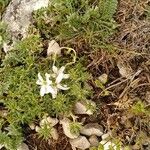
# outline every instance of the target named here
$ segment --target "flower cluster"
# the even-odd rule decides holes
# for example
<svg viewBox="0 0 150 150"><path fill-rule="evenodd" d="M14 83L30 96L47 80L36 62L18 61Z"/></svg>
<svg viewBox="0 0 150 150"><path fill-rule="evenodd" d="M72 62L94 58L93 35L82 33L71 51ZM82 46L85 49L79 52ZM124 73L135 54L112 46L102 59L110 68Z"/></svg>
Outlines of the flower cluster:
<svg viewBox="0 0 150 150"><path fill-rule="evenodd" d="M50 93L52 94L52 98L56 98L57 94L59 90L67 90L70 88L66 86L68 85L62 85L61 82L63 79L67 79L69 78L69 74L64 74L65 67L63 66L59 69L55 66L53 66L52 69L53 73L51 74L46 73L45 76L45 81L39 72L38 75L38 79L36 83L37 84L41 86L40 93L41 96L45 96L43 95Z"/></svg>

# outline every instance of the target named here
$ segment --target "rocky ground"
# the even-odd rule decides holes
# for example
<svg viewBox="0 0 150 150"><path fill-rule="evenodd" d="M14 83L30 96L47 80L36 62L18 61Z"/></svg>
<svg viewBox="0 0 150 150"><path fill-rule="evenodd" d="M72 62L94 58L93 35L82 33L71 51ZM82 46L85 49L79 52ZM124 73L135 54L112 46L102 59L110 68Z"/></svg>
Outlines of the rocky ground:
<svg viewBox="0 0 150 150"><path fill-rule="evenodd" d="M87 52L84 53L83 49L76 52L79 56L83 54L88 56L86 69L92 74L93 79L99 78L103 82L104 80L104 88L100 88L96 86L92 79L89 83L93 88L94 95L91 99L97 104L97 109L96 114L89 116L85 114L79 114L79 121L84 120L84 124L91 124L89 128L94 128L90 134L81 132L81 135L85 135L89 141L94 139L94 146L102 140L102 135L111 132L111 135L122 142L124 149L127 144L129 149L138 150L146 150L150 149L150 116L145 114L145 109L147 112L150 108L150 9L150 0L119 0L117 11L114 17L118 24L117 31L110 37L109 42L113 43L115 52L111 53L104 52L102 47L100 51L91 53ZM6 8L2 16L2 20L8 23L8 29L11 34L12 41L4 44L3 51L8 51L17 41L26 38L29 25L33 23L32 12L42 7L48 7L48 0L12 0ZM28 126L24 125L24 132L25 142L30 150L48 150L52 149L57 150L71 150L71 143L65 135L61 124L56 124L59 136L58 140L53 140L50 142L38 137L35 131ZM97 136L91 137L94 131L96 132ZM93 123L99 124L99 127L95 127ZM80 142L73 141L77 146ZM81 136L79 141L82 141Z"/></svg>

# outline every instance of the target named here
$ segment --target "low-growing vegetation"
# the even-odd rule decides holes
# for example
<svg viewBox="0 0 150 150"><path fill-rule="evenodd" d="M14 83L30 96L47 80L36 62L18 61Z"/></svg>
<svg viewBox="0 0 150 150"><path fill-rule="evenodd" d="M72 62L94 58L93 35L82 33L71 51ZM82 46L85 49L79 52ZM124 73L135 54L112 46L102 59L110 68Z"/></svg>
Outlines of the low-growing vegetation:
<svg viewBox="0 0 150 150"><path fill-rule="evenodd" d="M15 41L11 49L6 54L4 51L5 44L12 44L11 37L4 22L0 22L0 122L0 147L10 150L18 150L18 148L23 142L27 144L31 150L36 148L40 150L44 150L53 148L60 150L60 146L64 149L82 148L73 144L75 139L84 139L85 144L83 149L98 150L102 150L141 149L148 148L149 144L150 98L150 84L149 73L150 57L148 39L147 33L143 33L149 29L147 25L149 21L149 2L133 2L129 0L126 4L124 1L110 0L51 0L48 7L39 9L33 13L33 21L29 28L27 37L19 41ZM91 128L97 129L99 133L95 137L97 144L92 144L90 140L92 134L82 132L91 123L95 123ZM132 27L132 32L129 33L130 23L135 25L135 19L138 24L143 24L143 30L139 27L141 34L137 34L137 29ZM0 17L2 15L10 1L6 1L0 0ZM141 14L139 18L135 17L137 14ZM135 8L132 15L129 13ZM130 10L128 13L127 6ZM138 36L139 40L134 36ZM143 44L144 38L146 42Z"/></svg>

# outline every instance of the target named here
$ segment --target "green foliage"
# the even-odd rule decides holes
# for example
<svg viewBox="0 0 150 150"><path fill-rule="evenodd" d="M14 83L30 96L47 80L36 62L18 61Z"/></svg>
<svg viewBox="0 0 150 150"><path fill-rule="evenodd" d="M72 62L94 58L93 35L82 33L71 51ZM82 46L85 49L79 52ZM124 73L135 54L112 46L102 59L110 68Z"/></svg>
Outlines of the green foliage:
<svg viewBox="0 0 150 150"><path fill-rule="evenodd" d="M0 19L1 17L1 16L6 7L9 3L11 0L0 0Z"/></svg>
<svg viewBox="0 0 150 150"><path fill-rule="evenodd" d="M82 124L78 122L74 122L70 123L70 130L72 134L79 134L80 132L81 126L82 128Z"/></svg>
<svg viewBox="0 0 150 150"><path fill-rule="evenodd" d="M39 89L38 85L36 85L37 78L37 74L41 71L42 77L46 72L51 73L52 71L51 66L52 68L53 61L43 55L44 51L43 49L42 40L39 35L30 35L25 39L17 44L12 50L7 53L3 62L0 69L0 77L1 75L0 84L0 101L8 112L7 116L4 121L8 124L8 127L13 127L17 132L11 132L11 135L6 132L3 129L0 134L0 139L5 137L5 141L0 140L0 143L7 145L7 148L10 149L14 148L22 139L22 131L20 130L22 125L31 123L38 118L40 119L46 112L51 116L57 116L61 114L67 114L72 111L72 108L75 102L82 99L86 100L87 96L91 95L90 90L86 83L90 76L80 62L77 62L76 65L66 67L66 72L70 74L70 78L63 84L67 84L70 88L69 90L65 91L59 91L58 95L57 95L56 99L52 99L51 94L48 94L43 97L40 96ZM47 134L50 130L46 128L42 128L41 132L42 137L47 138ZM62 57L61 61L65 60L67 58ZM57 65L60 66L59 61L56 61ZM75 93L76 90L79 93Z"/></svg>
<svg viewBox="0 0 150 150"><path fill-rule="evenodd" d="M5 133L3 130L3 133L1 129L0 132L0 144L3 145L8 149L12 150L16 150L16 147L21 144L22 140L23 140L21 132L21 128L20 130L19 126L9 125L6 129Z"/></svg>
<svg viewBox="0 0 150 150"><path fill-rule="evenodd" d="M39 129L38 133L39 137L44 139L47 140L51 138L51 133L52 127L48 126L50 125L45 124L42 126L43 127Z"/></svg>
<svg viewBox="0 0 150 150"><path fill-rule="evenodd" d="M71 45L70 43L77 45L81 43L85 44L93 49L97 48L103 45L105 45L108 40L109 36L113 33L115 28L116 28L116 24L113 18L114 13L116 12L117 4L117 0L78 0L79 1L73 0L53 0L50 4L48 8L44 8L34 13L35 27L39 29L42 35L43 36L49 39L53 39L54 38L65 43L69 46Z"/></svg>
<svg viewBox="0 0 150 150"><path fill-rule="evenodd" d="M0 50L1 50L3 43L8 41L10 37L7 31L6 32L7 26L5 23L0 21Z"/></svg>
<svg viewBox="0 0 150 150"><path fill-rule="evenodd" d="M131 111L136 115L148 115L149 113L147 109L146 111L145 104L141 101L139 101L133 105Z"/></svg>

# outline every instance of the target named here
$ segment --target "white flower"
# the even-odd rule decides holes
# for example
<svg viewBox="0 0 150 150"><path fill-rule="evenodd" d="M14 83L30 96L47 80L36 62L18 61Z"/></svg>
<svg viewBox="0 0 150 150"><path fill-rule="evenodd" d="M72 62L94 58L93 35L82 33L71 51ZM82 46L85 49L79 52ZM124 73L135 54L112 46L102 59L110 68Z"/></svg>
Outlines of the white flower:
<svg viewBox="0 0 150 150"><path fill-rule="evenodd" d="M63 73L65 69L65 67L63 66L59 69L55 66L53 66L52 69L54 73L50 75L51 74L46 73L45 76L46 80L43 79L40 73L38 73L38 79L36 83L37 84L41 86L40 93L41 96L45 96L43 95L50 93L52 94L52 98L56 98L57 94L59 90L67 90L70 88L66 86L68 85L61 85L61 81L64 79L65 79L69 78L69 74L65 74ZM54 82L53 79L51 82L50 78L49 80L50 76L54 78Z"/></svg>
<svg viewBox="0 0 150 150"><path fill-rule="evenodd" d="M48 78L50 78L50 74L47 73L45 74L46 80L43 79L40 73L38 73L38 79L36 83L37 84L41 86L40 93L41 96L44 96L46 94L51 93L52 95L56 93L52 87L51 84L52 86L52 81Z"/></svg>
<svg viewBox="0 0 150 150"><path fill-rule="evenodd" d="M64 79L67 79L69 78L69 74L65 74L63 73L65 69L65 67L63 66L59 69L55 66L53 66L52 69L54 73L53 76L54 77L56 78L56 83L60 83L64 77Z"/></svg>
<svg viewBox="0 0 150 150"><path fill-rule="evenodd" d="M53 75L52 73L52 77L55 78L55 84L54 89L56 93L56 95L53 97L55 98L59 90L59 89L62 90L67 90L70 88L66 86L68 85L61 85L61 81L64 79L65 79L69 78L69 74L65 74L63 73L65 69L65 67L63 66L59 69L55 66L53 66L52 69L54 73Z"/></svg>

